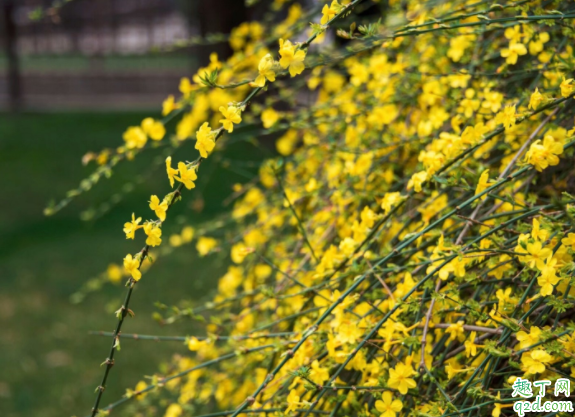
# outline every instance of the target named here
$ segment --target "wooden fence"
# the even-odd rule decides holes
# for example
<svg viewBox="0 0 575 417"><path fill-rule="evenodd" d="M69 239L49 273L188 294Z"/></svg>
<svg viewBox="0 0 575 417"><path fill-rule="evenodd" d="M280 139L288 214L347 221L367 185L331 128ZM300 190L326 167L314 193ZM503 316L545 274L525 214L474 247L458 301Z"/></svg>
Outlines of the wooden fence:
<svg viewBox="0 0 575 417"><path fill-rule="evenodd" d="M194 34L194 25L189 24L190 20L177 6L175 0L76 0L55 11L49 8L51 1L29 0L0 0L2 4L2 24L1 39L4 47L0 67L0 107L17 110L21 108L98 107L140 107L154 104L176 89L180 77L191 73L197 63L189 49L171 53L166 60L167 65L157 65L158 59L150 51L162 49ZM32 20L29 14L39 7L49 10L40 19ZM139 57L135 66L128 58Z"/></svg>

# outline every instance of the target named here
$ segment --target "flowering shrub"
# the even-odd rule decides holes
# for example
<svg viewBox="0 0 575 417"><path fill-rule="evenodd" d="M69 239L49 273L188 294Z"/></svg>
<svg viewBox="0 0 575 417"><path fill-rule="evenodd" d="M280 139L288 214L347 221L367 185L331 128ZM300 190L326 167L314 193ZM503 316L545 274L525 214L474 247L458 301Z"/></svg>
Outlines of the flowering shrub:
<svg viewBox="0 0 575 417"><path fill-rule="evenodd" d="M286 21L271 23L246 22L232 32L229 41L235 53L224 63L215 54L208 65L180 83L181 97L168 97L163 104L163 120L149 119L126 130L122 147L89 155L100 167L61 203L46 210L52 214L111 171L114 166L166 141L172 150L185 145L191 162L166 160L166 189L141 204L123 228L127 239L146 240L142 250L124 256L123 271L115 265L108 270L111 280L127 279L126 300L117 312L117 326L92 415L104 415L129 402L133 415L196 416L217 409L211 416L246 414L396 416L510 415L512 383L519 377L553 380L575 377L575 339L571 319L575 294L573 252L575 248L572 148L574 141L573 14L571 2L527 0L499 4L483 1L332 1L305 12L299 5L275 0L271 10L288 9ZM100 404L104 389L119 350L133 289L153 277L152 259L169 254L161 248L194 244L202 256L216 249L229 252L229 267L212 302L187 310L175 309L161 319L168 324L188 315L205 320L201 334L162 338L185 341L190 352L175 357L168 368L128 390L125 396L107 407ZM262 163L257 180L236 189L232 218L233 238L219 240L188 225L167 240L162 233L172 206L192 193L203 163L244 125L262 126L263 134L278 133L277 156ZM306 41L298 27L313 19ZM378 15L369 14L377 2Z"/></svg>

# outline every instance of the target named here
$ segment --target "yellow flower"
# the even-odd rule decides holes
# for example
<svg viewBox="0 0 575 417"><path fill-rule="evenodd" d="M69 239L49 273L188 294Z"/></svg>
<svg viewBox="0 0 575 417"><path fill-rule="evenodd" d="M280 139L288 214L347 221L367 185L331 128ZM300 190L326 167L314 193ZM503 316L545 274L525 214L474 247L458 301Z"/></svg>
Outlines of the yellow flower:
<svg viewBox="0 0 575 417"><path fill-rule="evenodd" d="M213 238L207 237L203 237L203 236L198 239L197 245L196 243L196 248L201 256L204 256L208 254L211 250L217 246L217 240Z"/></svg>
<svg viewBox="0 0 575 417"><path fill-rule="evenodd" d="M116 283L117 283L121 280L122 276L122 271L120 267L116 264L113 263L108 266L107 271L108 278L111 282Z"/></svg>
<svg viewBox="0 0 575 417"><path fill-rule="evenodd" d="M446 330L446 332L450 334L448 341L451 341L457 339L461 341L465 339L464 327L464 323L463 321L459 321L456 323L454 323L449 326Z"/></svg>
<svg viewBox="0 0 575 417"><path fill-rule="evenodd" d="M372 228L374 225L377 218L376 214L367 206L365 206L360 215L361 219L361 224L367 227L368 228Z"/></svg>
<svg viewBox="0 0 575 417"><path fill-rule="evenodd" d="M544 99L544 96L538 91L538 87L536 89L532 95L531 95L528 107L529 109L536 110Z"/></svg>
<svg viewBox="0 0 575 417"><path fill-rule="evenodd" d="M575 90L575 81L573 78L569 79L566 80L564 76L563 80L561 84L560 83L561 94L563 98L569 97Z"/></svg>
<svg viewBox="0 0 575 417"><path fill-rule="evenodd" d="M130 274L135 281L139 281L141 277L141 273L139 269L140 263L139 259L135 258L133 258L131 254L127 254L123 261L123 265L126 272Z"/></svg>
<svg viewBox="0 0 575 417"><path fill-rule="evenodd" d="M356 241L354 239L350 237L346 237L340 242L339 249L345 256L349 256L353 254L357 245Z"/></svg>
<svg viewBox="0 0 575 417"><path fill-rule="evenodd" d="M476 188L475 195L477 195L481 193L486 190L490 186L489 181L489 170L484 170L486 171L483 171L480 177ZM482 195L481 200L485 199L487 195Z"/></svg>
<svg viewBox="0 0 575 417"><path fill-rule="evenodd" d="M445 368L445 369L450 380L454 378L457 374L464 372L465 372L465 369L457 362L457 358L452 358L447 361L447 364Z"/></svg>
<svg viewBox="0 0 575 417"><path fill-rule="evenodd" d="M544 47L544 44L548 42L550 40L550 36L548 32L543 32L539 34L539 39L530 41L529 46L529 53L532 55L536 55L543 51Z"/></svg>
<svg viewBox="0 0 575 417"><path fill-rule="evenodd" d="M524 256L524 262L528 263L531 268L537 267L540 271L544 266L544 260L551 254L551 250L548 248L543 248L541 242L537 241L536 242L527 244L527 255Z"/></svg>
<svg viewBox="0 0 575 417"><path fill-rule="evenodd" d="M188 243L192 241L195 231L193 227L189 226L185 226L182 230L181 234L181 238L184 243Z"/></svg>
<svg viewBox="0 0 575 417"><path fill-rule="evenodd" d="M497 113L501 109L503 102L504 97L502 93L496 91L492 91L488 88L485 88L483 94L483 100L481 103L481 107L493 113ZM475 102L472 101L466 105L472 108L467 108L465 113L466 117L471 117L469 110L476 110L479 108L471 104ZM465 94L468 99L472 99L475 94L475 90L471 89L467 89ZM483 126L484 122L480 122L474 126ZM484 133L489 130L486 126L482 132Z"/></svg>
<svg viewBox="0 0 575 417"><path fill-rule="evenodd" d="M522 356L521 360L522 364L522 370L529 374L534 374L541 373L545 372L545 364L549 363L553 360L552 356L543 350L539 349L531 352L525 352Z"/></svg>
<svg viewBox="0 0 575 417"><path fill-rule="evenodd" d="M165 414L164 417L179 417L183 414L183 410L181 406L175 403L170 405L167 409Z"/></svg>
<svg viewBox="0 0 575 417"><path fill-rule="evenodd" d="M516 110L515 106L506 106L503 111L502 111L497 114L495 119L496 123L503 124L506 129L509 129L515 125L516 121Z"/></svg>
<svg viewBox="0 0 575 417"><path fill-rule="evenodd" d="M144 227L138 225L142 219L139 216L136 220L134 212L132 215L132 220L131 222L127 222L124 224L124 228L123 230L126 235L127 240L128 239L134 239L135 237L135 231L142 227Z"/></svg>
<svg viewBox="0 0 575 417"><path fill-rule="evenodd" d="M514 405L512 404L507 404L499 403L495 403L494 406L494 408L492 412L492 417L500 417L501 413L501 409L504 408L512 407ZM497 397L497 399L501 400L501 392L498 392Z"/></svg>
<svg viewBox="0 0 575 417"><path fill-rule="evenodd" d="M123 135L123 139L126 143L126 147L129 149L133 149L136 148L140 149L144 147L147 141L147 137L146 134L142 128L137 126L132 126L125 131Z"/></svg>
<svg viewBox="0 0 575 417"><path fill-rule="evenodd" d="M338 249L334 245L330 245L330 247L325 251L317 268L317 273L322 273L328 270L334 269L336 263L339 259L338 253Z"/></svg>
<svg viewBox="0 0 575 417"><path fill-rule="evenodd" d="M317 384L322 385L325 381L329 380L329 370L325 368L320 367L318 360L314 360L311 365L311 368L309 372L310 379Z"/></svg>
<svg viewBox="0 0 575 417"><path fill-rule="evenodd" d="M393 104L388 104L381 106L375 107L370 113L367 120L370 124L376 127L380 128L384 126L392 123L397 116L399 112L397 106Z"/></svg>
<svg viewBox="0 0 575 417"><path fill-rule="evenodd" d="M525 36L522 32L521 34L521 29L519 26L511 27L510 27L505 30L504 33L505 38L509 39L511 43L517 43L521 41L521 39Z"/></svg>
<svg viewBox="0 0 575 417"><path fill-rule="evenodd" d="M178 170L171 167L171 157L167 157L166 160L166 168L171 187L173 188L175 175L179 174L178 173Z"/></svg>
<svg viewBox="0 0 575 417"><path fill-rule="evenodd" d="M500 310L503 310L507 304L513 304L515 300L514 299L511 294L512 292L512 288L510 287L505 288L507 289L498 289L496 292L496 297L498 300L498 302Z"/></svg>
<svg viewBox="0 0 575 417"><path fill-rule="evenodd" d="M163 222L164 221L166 217L166 213L168 209L168 204L165 200L160 203L159 199L156 195L152 195L151 197L149 206L151 210L153 210L158 218Z"/></svg>
<svg viewBox="0 0 575 417"><path fill-rule="evenodd" d="M568 247L572 247L570 248L575 251L575 233L569 233L568 236L562 239L562 244Z"/></svg>
<svg viewBox="0 0 575 417"><path fill-rule="evenodd" d="M194 168L192 167L188 169L185 163L179 161L178 166L179 176L174 176L175 179L183 183L185 187L189 190L196 187L194 181L198 178Z"/></svg>
<svg viewBox="0 0 575 417"><path fill-rule="evenodd" d="M477 348L482 346L475 344L475 340L477 335L475 331L474 331L472 332L471 332L468 340L466 340L464 344L465 348L466 357L468 358L477 355Z"/></svg>
<svg viewBox="0 0 575 417"><path fill-rule="evenodd" d="M408 389L417 387L416 381L410 378L415 372L410 365L399 362L395 368L389 370L389 379L387 383L390 388L398 389L399 392L404 395L408 392Z"/></svg>
<svg viewBox="0 0 575 417"><path fill-rule="evenodd" d="M422 190L422 185L427 179L427 172L425 171L420 171L420 172L413 174L413 175L409 181L407 187L408 190L412 188L417 192L421 192Z"/></svg>
<svg viewBox="0 0 575 417"><path fill-rule="evenodd" d="M531 346L539 342L541 334L541 331L537 326L532 326L529 334L524 331L517 332L516 337L519 342L518 349L523 349Z"/></svg>
<svg viewBox="0 0 575 417"><path fill-rule="evenodd" d="M350 75L350 81L354 86L358 87L368 81L369 77L369 69L365 66L360 63L356 61L351 66L348 71Z"/></svg>
<svg viewBox="0 0 575 417"><path fill-rule="evenodd" d="M471 145L475 145L478 141L482 139L483 135L490 129L483 124L485 123L479 123L474 126L467 126L461 135L461 139L463 143Z"/></svg>
<svg viewBox="0 0 575 417"><path fill-rule="evenodd" d="M194 85L190 82L189 78L185 77L180 80L179 88L180 92L185 96L183 97L188 97L193 90L195 89Z"/></svg>
<svg viewBox="0 0 575 417"><path fill-rule="evenodd" d="M418 160L424 164L427 174L432 175L439 170L445 161L445 157L442 153L433 151L421 151Z"/></svg>
<svg viewBox="0 0 575 417"><path fill-rule="evenodd" d="M269 128L275 124L279 119L279 113L278 113L272 108L267 108L267 109L263 111L261 115L261 119L263 123L264 128Z"/></svg>
<svg viewBox="0 0 575 417"><path fill-rule="evenodd" d="M333 0L330 6L326 5L325 4L322 10L322 17L320 23L323 25L327 24L342 8L342 7L338 2L337 0Z"/></svg>
<svg viewBox="0 0 575 417"><path fill-rule="evenodd" d="M242 121L240 108L234 106L230 106L226 107L220 106L219 110L225 118L219 121L228 132L231 133L233 132L234 124L238 124Z"/></svg>
<svg viewBox="0 0 575 417"><path fill-rule="evenodd" d="M570 352L574 352L575 350L575 333L571 333L570 335L566 336L566 338L560 341L563 345L565 349L566 349Z"/></svg>
<svg viewBox="0 0 575 417"><path fill-rule="evenodd" d="M182 245L182 237L176 234L172 234L169 238L169 242L170 246L174 247L178 247Z"/></svg>
<svg viewBox="0 0 575 417"><path fill-rule="evenodd" d="M268 53L261 59L258 66L258 70L259 74L254 81L254 85L258 87L265 87L266 79L271 82L275 82L275 73L273 69L274 63L272 56Z"/></svg>
<svg viewBox="0 0 575 417"><path fill-rule="evenodd" d="M387 391L382 394L382 400L375 401L375 408L381 413L379 417L395 417L397 413L401 411L403 407L403 405L401 401L397 399L393 400L392 392Z"/></svg>
<svg viewBox="0 0 575 417"><path fill-rule="evenodd" d="M299 139L296 130L290 128L283 136L277 140L276 144L276 148L280 154L286 156L292 154L296 146Z"/></svg>
<svg viewBox="0 0 575 417"><path fill-rule="evenodd" d="M285 41L283 39L279 39L280 47L279 53L281 57L280 62L281 67L285 69L289 67L289 72L292 78L293 77L303 72L305 66L303 62L306 56L306 52L300 49L296 51L296 45L293 45L289 40Z"/></svg>
<svg viewBox="0 0 575 417"><path fill-rule="evenodd" d="M338 332L336 338L336 340L341 342L343 344L352 344L356 342L360 338L363 333L360 327L355 324L351 323L343 323L338 326Z"/></svg>
<svg viewBox="0 0 575 417"><path fill-rule="evenodd" d="M204 122L200 128L196 133L196 139L197 139L195 147L199 152L202 158L207 158L209 153L214 149L215 145L215 135L209 126L209 122Z"/></svg>
<svg viewBox="0 0 575 417"><path fill-rule="evenodd" d="M450 46L447 55L450 58L455 62L459 62L463 56L466 50L469 46L473 45L474 37L463 35L465 36L459 36L455 37L450 40Z"/></svg>
<svg viewBox="0 0 575 417"><path fill-rule="evenodd" d="M144 225L144 233L148 236L146 240L146 244L153 247L160 245L162 241L161 238L162 231L160 227L153 223L149 222Z"/></svg>
<svg viewBox="0 0 575 417"><path fill-rule="evenodd" d="M381 208L383 209L385 214L388 214L394 206L402 200L402 195L398 192L394 192L390 193L386 193L382 200L381 204Z"/></svg>
<svg viewBox="0 0 575 417"><path fill-rule="evenodd" d="M143 120L141 124L142 130L153 140L159 141L165 136L166 130L163 123L152 118L148 117Z"/></svg>
<svg viewBox="0 0 575 417"><path fill-rule="evenodd" d="M288 413L291 411L296 411L297 407L297 406L302 404L300 401L300 397L295 389L292 389L289 394L287 398L287 400L288 406L284 413Z"/></svg>
<svg viewBox="0 0 575 417"><path fill-rule="evenodd" d="M247 247L244 243L241 242L236 244L231 248L231 258L234 263L239 264L243 262L245 258L249 253L253 252L253 248L251 248Z"/></svg>
<svg viewBox="0 0 575 417"><path fill-rule="evenodd" d="M136 385L133 393L131 394L133 395L137 394L138 395L137 399L140 401L144 399L148 393L144 393L140 392L142 391L148 387L148 385L145 381L141 380Z"/></svg>
<svg viewBox="0 0 575 417"><path fill-rule="evenodd" d="M205 340L201 341L199 340L195 337L191 337L188 341L188 349L191 351L197 351L204 347L208 346L208 342Z"/></svg>
<svg viewBox="0 0 575 417"><path fill-rule="evenodd" d="M180 105L176 103L173 95L170 95L163 101L162 106L162 115L165 116L169 114L173 111L181 107L180 106Z"/></svg>
<svg viewBox="0 0 575 417"><path fill-rule="evenodd" d="M465 276L465 270L466 260L463 258L456 257L458 258L453 259L449 264L454 275L461 278Z"/></svg>
<svg viewBox="0 0 575 417"><path fill-rule="evenodd" d="M527 55L527 49L524 44L516 42L510 42L509 47L501 50L501 56L506 59L506 63L510 65L515 65L520 55Z"/></svg>
<svg viewBox="0 0 575 417"><path fill-rule="evenodd" d="M542 242L546 241L549 235L549 232L545 229L540 228L540 223L537 218L533 218L533 225L531 233L531 237Z"/></svg>
<svg viewBox="0 0 575 417"><path fill-rule="evenodd" d="M556 276L556 268L557 260L553 258L551 254L547 258L547 262L541 269L541 273L538 279L538 283L541 287L540 293L543 296L551 295L553 291L553 286L559 282L560 278Z"/></svg>
<svg viewBox="0 0 575 417"><path fill-rule="evenodd" d="M502 279L503 275L509 270L513 268L509 262L511 258L509 255L504 254L499 257L498 265L499 264L496 268L491 270L488 274L488 275L493 276L498 279Z"/></svg>
<svg viewBox="0 0 575 417"><path fill-rule="evenodd" d="M554 166L559 164L559 157L557 156L563 154L563 145L559 142L554 140L553 136L546 135L542 144L540 139L533 143L525 156L525 161L535 167L537 171L541 171L549 166Z"/></svg>

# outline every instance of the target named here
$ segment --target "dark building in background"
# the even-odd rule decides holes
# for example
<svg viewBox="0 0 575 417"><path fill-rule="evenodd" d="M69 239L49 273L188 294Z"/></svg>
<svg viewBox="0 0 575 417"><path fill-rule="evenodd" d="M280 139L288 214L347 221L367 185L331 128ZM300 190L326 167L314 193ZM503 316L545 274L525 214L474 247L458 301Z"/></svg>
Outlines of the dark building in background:
<svg viewBox="0 0 575 417"><path fill-rule="evenodd" d="M14 16L16 8L14 0L4 0L2 4L2 12L3 20L2 25L5 48L5 79L6 103L12 111L18 111L22 104L21 74L20 73L19 60L17 48L17 30Z"/></svg>
<svg viewBox="0 0 575 417"><path fill-rule="evenodd" d="M230 29L245 20L247 15L243 0L74 0L57 9L50 8L53 0L0 0L3 6L2 41L4 46L0 59L0 108L34 108L43 109L78 108L157 107L167 94L175 93L180 77L191 75L199 65L205 64L210 51L215 50L224 55L230 52L226 44L187 48L170 48L175 44L192 36L214 33L229 33ZM47 11L40 19L31 19L30 15L40 7Z"/></svg>

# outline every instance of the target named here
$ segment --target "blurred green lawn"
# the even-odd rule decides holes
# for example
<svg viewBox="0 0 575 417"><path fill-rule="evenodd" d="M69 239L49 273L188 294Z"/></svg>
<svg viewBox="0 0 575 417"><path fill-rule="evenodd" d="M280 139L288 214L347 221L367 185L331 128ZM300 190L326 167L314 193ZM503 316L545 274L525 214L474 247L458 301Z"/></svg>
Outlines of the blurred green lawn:
<svg viewBox="0 0 575 417"><path fill-rule="evenodd" d="M103 369L98 365L106 359L110 342L108 338L87 335L90 330L112 331L116 325L113 310L119 308L124 291L121 286L108 285L78 305L70 304L69 298L85 281L103 271L110 262L120 263L124 254L137 252L143 244L142 235L134 241L125 239L121 228L133 211L142 216L151 216L147 203L151 194L167 193L168 187L163 169L142 184L103 217L94 222L82 222L79 218L80 211L106 200L136 174L145 171L153 157L144 155L136 161L121 165L110 180L103 180L89 193L80 197L54 217L44 218L42 211L49 199L61 197L94 169L94 165L83 167L80 160L87 151L116 146L121 142L121 134L127 126L137 124L149 113L106 113L0 114L0 177L2 181L0 200L0 414L4 417L85 415L92 407L95 387L99 384ZM150 318L156 301L175 305L185 293L208 299L223 271L221 254L199 259L193 245L179 248L165 261L159 260L138 285L131 307L137 315L126 322L125 333L188 335L194 330L191 322L162 327ZM187 351L184 345L177 342L162 343L124 340L103 399L103 405L118 399L127 387L133 387L143 375L150 375L174 353ZM227 210L221 203L231 192L232 183L247 181L247 177L226 169L213 170L211 158L201 167L208 181L200 185L187 199L175 206L174 214L196 218L199 223ZM262 151L242 140L221 154L228 159L256 161L262 158ZM191 141L178 151L182 159L193 159L197 154ZM189 207L203 197L206 205L200 215ZM244 174L255 173L255 168L243 168ZM168 236L171 230L168 225L164 235Z"/></svg>

